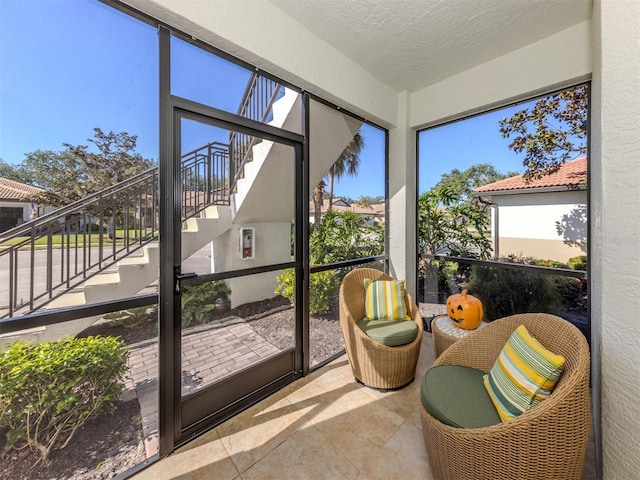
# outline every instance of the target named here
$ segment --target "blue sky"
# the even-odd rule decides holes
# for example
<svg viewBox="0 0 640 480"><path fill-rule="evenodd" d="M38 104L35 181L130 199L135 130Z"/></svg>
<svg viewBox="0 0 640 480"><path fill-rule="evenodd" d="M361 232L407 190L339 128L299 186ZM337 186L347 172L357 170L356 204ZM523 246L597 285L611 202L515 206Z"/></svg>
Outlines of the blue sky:
<svg viewBox="0 0 640 480"><path fill-rule="evenodd" d="M157 33L155 29L94 0L0 0L0 158L11 164L21 163L27 153L37 150L64 150L63 143L84 144L93 136L93 127L104 130L138 135L137 151L147 158L158 158L158 112ZM420 132L420 169L419 190L423 191L437 182L441 175L455 168L463 170L476 163L492 163L500 172L523 171L521 159L507 149L508 141L498 133L498 120L516 109L493 113ZM172 42L173 66L172 93L235 112L250 72L174 38ZM361 195L375 196L384 194L384 132L366 124L361 130L366 145L361 158L362 167L357 177L344 177L335 184L335 195L357 198Z"/></svg>

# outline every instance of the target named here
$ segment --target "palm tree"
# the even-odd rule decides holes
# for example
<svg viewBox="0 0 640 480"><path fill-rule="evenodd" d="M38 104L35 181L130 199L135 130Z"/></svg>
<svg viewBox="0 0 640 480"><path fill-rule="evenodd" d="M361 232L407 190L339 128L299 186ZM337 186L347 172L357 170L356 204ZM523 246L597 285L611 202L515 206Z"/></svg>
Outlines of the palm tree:
<svg viewBox="0 0 640 480"><path fill-rule="evenodd" d="M314 189L313 193L314 211L314 226L318 226L320 223L321 215L321 211L323 203L324 195L324 189L326 185L323 179L318 184Z"/></svg>
<svg viewBox="0 0 640 480"><path fill-rule="evenodd" d="M361 152L364 147L364 139L358 131L349 144L341 154L340 156L327 173L327 175L329 182L329 205L328 209L332 211L334 184L334 180L340 178L346 174L352 176L356 176L359 165Z"/></svg>
<svg viewBox="0 0 640 480"><path fill-rule="evenodd" d="M329 170L326 175L329 181L330 190L329 191L329 206L328 210L332 210L334 180L343 176L345 173L352 176L356 174L358 169L360 160L359 156L364 146L364 140L360 132L357 132L331 168ZM313 193L314 211L314 225L319 225L321 216L321 210L323 203L326 184L323 178L315 188Z"/></svg>

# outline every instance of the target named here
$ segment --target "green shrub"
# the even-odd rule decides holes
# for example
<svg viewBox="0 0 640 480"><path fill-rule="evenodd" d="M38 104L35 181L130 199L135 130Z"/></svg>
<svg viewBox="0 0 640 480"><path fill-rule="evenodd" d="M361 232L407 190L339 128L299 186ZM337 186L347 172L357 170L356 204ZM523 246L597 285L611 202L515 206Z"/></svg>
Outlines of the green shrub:
<svg viewBox="0 0 640 480"><path fill-rule="evenodd" d="M311 274L310 279L310 295L309 299L310 303L309 309L311 314L320 314L328 312L331 308L332 300L335 296L339 281L330 270ZM293 306L295 302L295 275L293 269L285 269L277 278L278 283L274 292L288 299Z"/></svg>
<svg viewBox="0 0 640 480"><path fill-rule="evenodd" d="M366 218L362 215L347 211L343 212L338 212L334 210L329 210L323 216L320 224L312 228L309 238L309 251L312 265L320 265L382 254L384 250L384 227L380 225L369 225Z"/></svg>
<svg viewBox="0 0 640 480"><path fill-rule="evenodd" d="M185 286L182 290L182 327L185 328L192 324L201 324L206 323L212 319L212 313L215 309L217 300L226 300L231 293L231 290L223 280L219 280L211 282L207 282L197 285Z"/></svg>
<svg viewBox="0 0 640 480"><path fill-rule="evenodd" d="M115 337L97 337L74 338L31 345L23 341L18 341L5 346L0 352L0 430L7 430L5 450L27 447L40 451L39 461L46 460L53 449L62 449L67 445L77 430L90 418L101 411L112 411L124 387L123 380L127 369L126 362L129 353L122 341Z"/></svg>
<svg viewBox="0 0 640 480"><path fill-rule="evenodd" d="M563 305L567 307L573 307L581 298L583 294L583 284L581 280L573 277L553 276L554 285L562 299Z"/></svg>
<svg viewBox="0 0 640 480"><path fill-rule="evenodd" d="M130 308L131 309L108 313L103 318L109 321L110 324L114 326L120 326L135 327L145 322L157 319L157 313L158 309L156 304L150 307L146 306Z"/></svg>
<svg viewBox="0 0 640 480"><path fill-rule="evenodd" d="M580 255L582 256L578 256L570 258L567 263L569 268L571 269L578 270L582 270L586 271L587 269L587 256L585 255Z"/></svg>
<svg viewBox="0 0 640 480"><path fill-rule="evenodd" d="M558 277L538 273L516 270L477 266L473 265L467 286L470 293L482 301L486 320L490 321L517 313L536 312L548 312L561 303L561 299L559 293L555 287L554 280ZM524 263L524 261L518 261L514 263Z"/></svg>

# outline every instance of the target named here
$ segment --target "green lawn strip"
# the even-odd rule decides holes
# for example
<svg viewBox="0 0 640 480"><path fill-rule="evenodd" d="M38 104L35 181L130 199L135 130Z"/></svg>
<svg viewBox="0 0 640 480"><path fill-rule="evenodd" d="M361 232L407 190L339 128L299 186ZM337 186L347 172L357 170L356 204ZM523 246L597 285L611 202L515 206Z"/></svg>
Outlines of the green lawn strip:
<svg viewBox="0 0 640 480"><path fill-rule="evenodd" d="M83 239L82 235L73 233L69 235L51 235L51 245L55 249L70 247L70 248L93 247L100 247L100 234L87 234ZM31 245L30 237L26 236L21 237L16 237L0 243L0 250L8 248L12 246L24 243L19 250L30 249ZM49 241L49 236L38 236L33 243L34 247L39 250L47 248ZM126 246L125 237L126 231L117 229L115 242L116 246ZM109 238L107 234L102 234L103 248L108 249L113 246L114 241ZM141 240L136 235L140 232L131 230L129 232L129 243L136 243ZM150 234L144 234L141 241L145 242L153 238Z"/></svg>

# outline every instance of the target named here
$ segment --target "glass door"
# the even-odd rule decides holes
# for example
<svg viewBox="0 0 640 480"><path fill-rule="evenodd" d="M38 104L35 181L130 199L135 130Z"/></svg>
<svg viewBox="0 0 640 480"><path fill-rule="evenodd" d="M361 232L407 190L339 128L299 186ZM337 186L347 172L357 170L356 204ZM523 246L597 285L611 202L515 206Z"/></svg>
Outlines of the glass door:
<svg viewBox="0 0 640 480"><path fill-rule="evenodd" d="M176 444L245 408L280 388L302 374L302 324L301 299L302 256L298 239L301 226L301 143L273 134L273 127L250 125L248 121L236 123L218 117L176 108L174 116L174 173L173 206L176 220L180 213L181 229L174 229L174 332L180 332L179 351L174 353L176 395L178 424Z"/></svg>

